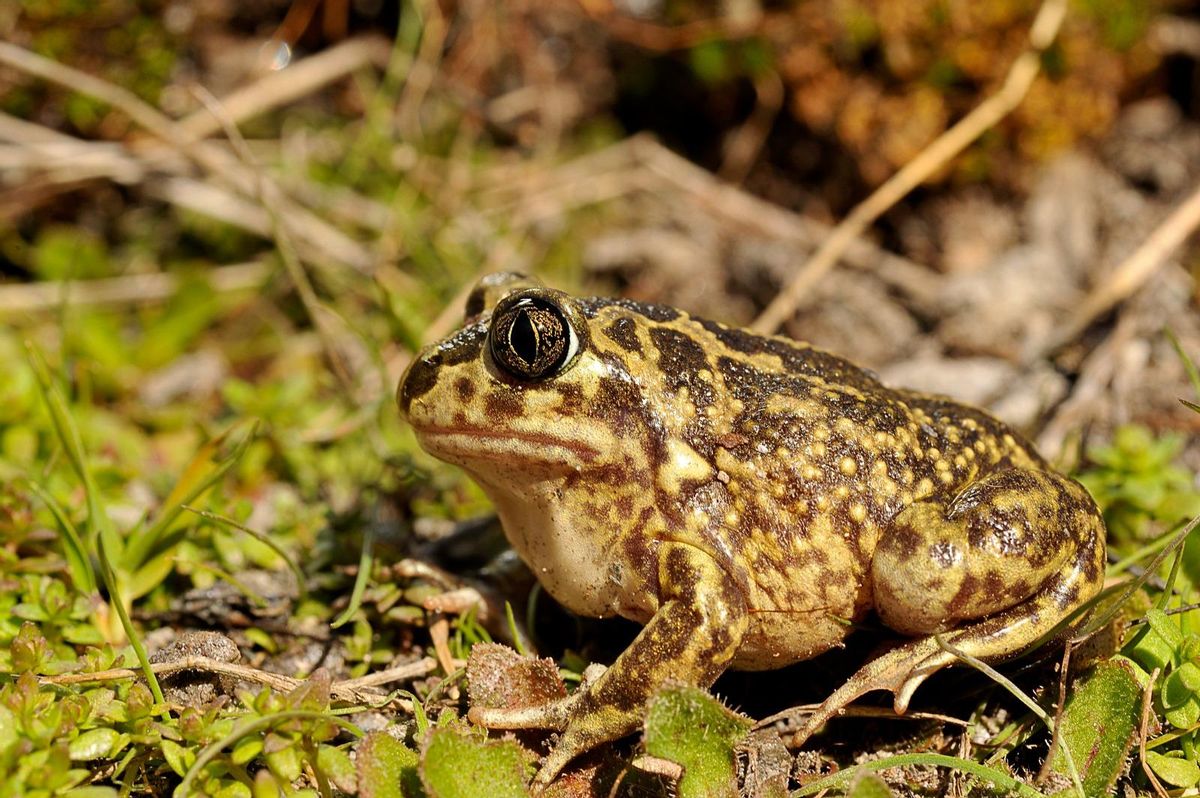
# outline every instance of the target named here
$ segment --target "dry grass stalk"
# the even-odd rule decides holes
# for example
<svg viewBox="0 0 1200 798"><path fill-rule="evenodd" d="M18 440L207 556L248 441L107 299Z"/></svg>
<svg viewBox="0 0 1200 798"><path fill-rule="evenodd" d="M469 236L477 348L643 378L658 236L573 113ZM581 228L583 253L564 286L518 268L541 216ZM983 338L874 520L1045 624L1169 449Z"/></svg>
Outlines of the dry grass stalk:
<svg viewBox="0 0 1200 798"><path fill-rule="evenodd" d="M69 301L71 307L91 307L161 302L178 292L182 282L176 275L158 272L92 280L68 282L48 281L0 286L0 316L37 313L54 310ZM205 271L204 276L213 290L226 293L259 290L271 271L271 267L265 263L251 262L213 268Z"/></svg>
<svg viewBox="0 0 1200 798"><path fill-rule="evenodd" d="M1067 8L1066 0L1044 0L1030 29L1027 49L1014 62L1001 88L939 137L861 203L855 207L752 324L752 329L765 333L773 332L794 313L819 280L832 269L855 240L879 217L1017 107L1026 95L1040 69L1041 54L1055 38Z"/></svg>
<svg viewBox="0 0 1200 798"><path fill-rule="evenodd" d="M218 176L246 196L255 196L258 177L243 167L224 149L210 142L196 141L174 121L130 92L101 79L43 57L10 43L0 42L0 62L23 72L102 101L123 113L144 129L152 133L174 151L184 155L212 174ZM370 273L375 262L369 250L317 216L282 196L278 201L284 223L292 235L319 250L325 251L333 262L350 266L359 272ZM138 152L143 161L153 161L160 156L151 147L149 152Z"/></svg>
<svg viewBox="0 0 1200 798"><path fill-rule="evenodd" d="M196 93L208 110L221 124L227 137L247 168L258 177L256 196L268 213L271 233L286 270L320 338L332 370L347 391L353 391L360 381L355 379L343 349L350 338L336 327L346 327L335 311L319 299L294 247L292 239L284 225L280 190L255 161L235 122L226 115L218 100L207 91L201 89Z"/></svg>
<svg viewBox="0 0 1200 798"><path fill-rule="evenodd" d="M1160 267L1166 263L1169 255L1180 246L1200 225L1200 185L1192 194L1177 206L1159 226L1146 238L1140 246L1114 269L1105 281L1094 288L1067 321L1034 355L1041 355L1053 351L1073 340L1095 320L1135 293L1148 282Z"/></svg>
<svg viewBox="0 0 1200 798"><path fill-rule="evenodd" d="M238 123L299 100L365 67L373 66L381 70L386 68L391 50L391 43L381 37L364 37L345 41L311 56L300 60L282 70L271 72L220 99L228 117ZM189 141L206 138L221 130L221 123L206 109L200 109L176 123L177 130Z"/></svg>

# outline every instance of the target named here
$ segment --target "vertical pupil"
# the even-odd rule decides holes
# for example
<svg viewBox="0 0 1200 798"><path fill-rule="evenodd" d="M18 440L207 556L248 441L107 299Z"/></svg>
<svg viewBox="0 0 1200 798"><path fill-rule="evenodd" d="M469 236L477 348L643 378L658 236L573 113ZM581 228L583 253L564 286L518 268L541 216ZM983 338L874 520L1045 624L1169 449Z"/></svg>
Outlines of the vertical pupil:
<svg viewBox="0 0 1200 798"><path fill-rule="evenodd" d="M527 311L521 309L510 330L509 340L514 352L528 365L532 365L536 359L538 348L538 338L537 331Z"/></svg>

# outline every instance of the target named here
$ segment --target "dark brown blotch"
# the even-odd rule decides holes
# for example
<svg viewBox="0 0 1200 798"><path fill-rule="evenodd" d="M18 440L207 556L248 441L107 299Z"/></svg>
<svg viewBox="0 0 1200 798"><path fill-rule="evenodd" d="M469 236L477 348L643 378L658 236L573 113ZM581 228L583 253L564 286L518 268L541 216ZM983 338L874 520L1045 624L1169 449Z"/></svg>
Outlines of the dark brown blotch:
<svg viewBox="0 0 1200 798"><path fill-rule="evenodd" d="M604 333L608 338L628 352L641 353L642 347L636 333L637 326L631 317L621 317L604 329Z"/></svg>
<svg viewBox="0 0 1200 798"><path fill-rule="evenodd" d="M584 404L584 395L581 387L576 383L563 383L551 384L553 389L561 398L559 412L565 416L576 416L582 411Z"/></svg>
<svg viewBox="0 0 1200 798"><path fill-rule="evenodd" d="M407 414L412 402L430 391L437 384L438 368L437 363L423 357L412 364L404 376L397 397L398 404L401 412Z"/></svg>
<svg viewBox="0 0 1200 798"><path fill-rule="evenodd" d="M632 437L645 428L648 422L644 416L643 397L635 384L626 378L608 376L599 379L594 399L592 403L594 416L603 420L621 437Z"/></svg>
<svg viewBox="0 0 1200 798"><path fill-rule="evenodd" d="M675 320L682 315L680 311L670 306L647 303L622 298L588 297L577 299L577 306L586 318L594 318L603 308L616 307L630 311L655 322L667 322Z"/></svg>
<svg viewBox="0 0 1200 798"><path fill-rule="evenodd" d="M487 417L493 421L505 421L520 417L524 414L525 408L524 397L517 390L505 390L501 389L488 393L485 399L485 409Z"/></svg>
<svg viewBox="0 0 1200 798"><path fill-rule="evenodd" d="M873 373L831 353L800 343L794 343L779 337L758 335L743 329L729 327L709 320L697 320L700 325L711 333L724 345L732 350L750 355L759 354L770 354L778 358L783 371L799 376L818 378L832 384L848 385L877 391L882 387Z"/></svg>
<svg viewBox="0 0 1200 798"><path fill-rule="evenodd" d="M957 591L947 606L947 615L952 618L960 618L967 617L964 613L966 606L979 595L980 585L980 580L968 572L963 578ZM988 577L995 576L989 572ZM991 595L1001 595L996 592Z"/></svg>
<svg viewBox="0 0 1200 798"><path fill-rule="evenodd" d="M435 352L443 366L453 366L475 360L480 356L487 333L486 327L481 324L474 324L459 331L438 345Z"/></svg>
<svg viewBox="0 0 1200 798"><path fill-rule="evenodd" d="M711 383L700 378L700 372L706 370L711 371L711 365L703 348L695 339L674 329L655 327L650 330L650 337L659 354L657 363L666 383L673 390L678 391L687 386L693 402L697 408L707 407L715 401L715 392Z"/></svg>

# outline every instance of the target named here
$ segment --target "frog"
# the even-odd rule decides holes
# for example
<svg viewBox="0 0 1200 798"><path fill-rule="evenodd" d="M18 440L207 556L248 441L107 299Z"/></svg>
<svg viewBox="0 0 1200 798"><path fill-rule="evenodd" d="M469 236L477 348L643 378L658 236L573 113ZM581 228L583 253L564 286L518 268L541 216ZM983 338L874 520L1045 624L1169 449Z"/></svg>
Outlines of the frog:
<svg viewBox="0 0 1200 798"><path fill-rule="evenodd" d="M893 644L860 668L806 719L790 742L798 747L865 692L888 690L900 715L929 675L966 657L999 662L1075 628L1105 578L1105 526L1099 509L1082 485L1051 467L1019 433L983 410L942 396L887 386L872 372L816 346L696 317L673 307L621 298L577 297L520 274L486 276L470 291L461 328L415 355L397 386L397 405L424 451L467 472L494 504L508 540L550 595L574 614L602 618L620 615L643 627L609 667L566 697L529 707L471 707L469 718L491 729L549 729L559 733L534 778L534 787L548 786L578 755L636 731L652 696L666 682L709 688L723 671L779 669L844 645L848 633L874 618Z"/></svg>

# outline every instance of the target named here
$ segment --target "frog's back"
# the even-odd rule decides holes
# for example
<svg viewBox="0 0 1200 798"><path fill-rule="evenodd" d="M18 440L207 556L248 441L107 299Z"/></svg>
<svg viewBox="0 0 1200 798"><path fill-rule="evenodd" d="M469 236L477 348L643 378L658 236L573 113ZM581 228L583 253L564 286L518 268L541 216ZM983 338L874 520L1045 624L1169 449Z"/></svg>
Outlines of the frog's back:
<svg viewBox="0 0 1200 798"><path fill-rule="evenodd" d="M824 635L807 634L815 651L844 632L835 619L861 618L872 598L862 589L874 550L892 520L905 506L937 494L950 496L984 474L1006 467L1043 468L1044 464L1027 444L993 416L947 398L888 388L873 373L821 349L780 337L760 335L690 316L673 308L616 300L585 300L598 348L609 351L636 378L658 415L652 424L665 438L680 441L711 465L717 479L681 486L675 497L681 518L698 505L723 511L725 519L708 545L754 583L753 602L763 613L758 624L795 624L794 614L820 610L830 627Z"/></svg>
<svg viewBox="0 0 1200 798"><path fill-rule="evenodd" d="M809 465L830 476L860 476L885 467L895 482L917 485L928 478L932 490L942 491L995 466L1045 467L1035 450L1008 427L984 411L945 397L886 387L875 374L827 351L782 337L760 335L687 314L670 307L621 300L590 299L584 305L599 331L620 352L637 354L642 372L660 378L659 392L675 410L682 406L677 434L704 458L714 463L723 450L738 460L775 463L768 473L779 478L781 469L792 471L810 493L824 490ZM875 490L880 499L894 491Z"/></svg>

